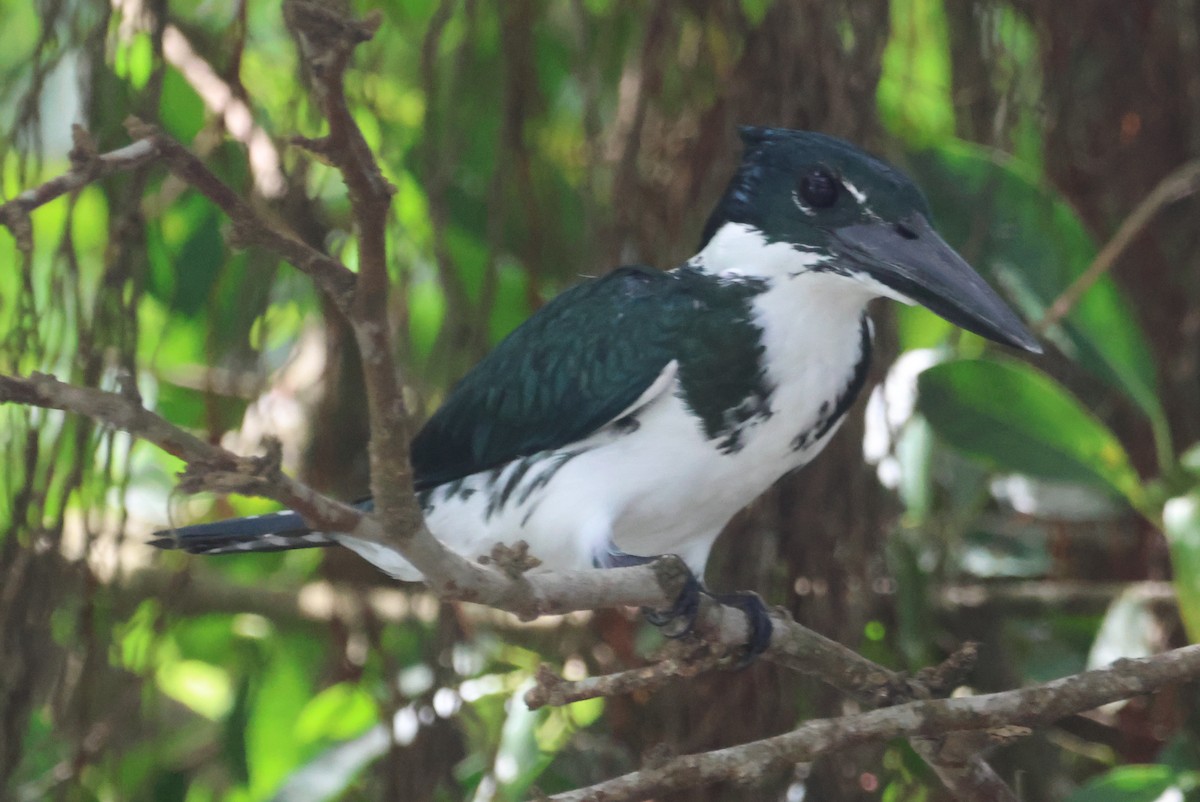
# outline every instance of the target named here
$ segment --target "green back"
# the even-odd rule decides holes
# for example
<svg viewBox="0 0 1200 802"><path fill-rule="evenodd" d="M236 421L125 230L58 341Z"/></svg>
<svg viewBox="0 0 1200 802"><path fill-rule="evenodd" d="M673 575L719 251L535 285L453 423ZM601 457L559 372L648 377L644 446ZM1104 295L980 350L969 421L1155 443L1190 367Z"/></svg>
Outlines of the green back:
<svg viewBox="0 0 1200 802"><path fill-rule="evenodd" d="M768 394L758 357L763 349L750 315L750 298L764 289L761 282L728 282L688 269L664 272L642 267L626 267L568 289L513 332L468 373L413 441L412 458L417 489L423 490L545 450L560 448L594 433L635 402L672 360L677 359L685 403L701 418L707 437L721 439L718 447L731 451L739 447L737 432L754 414L764 414Z"/></svg>

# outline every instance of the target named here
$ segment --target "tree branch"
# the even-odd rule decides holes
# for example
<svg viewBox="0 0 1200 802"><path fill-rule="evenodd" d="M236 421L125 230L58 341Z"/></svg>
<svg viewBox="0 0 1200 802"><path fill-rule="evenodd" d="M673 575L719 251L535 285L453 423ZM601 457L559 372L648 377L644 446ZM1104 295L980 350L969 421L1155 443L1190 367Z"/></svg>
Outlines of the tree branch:
<svg viewBox="0 0 1200 802"><path fill-rule="evenodd" d="M562 706L589 699L627 694L639 691L655 690L674 678L695 676L718 667L726 656L712 653L705 647L688 653L671 656L649 665L625 671L570 681L557 676L547 664L540 665L535 678L535 685L524 696L525 705L532 711L544 706Z"/></svg>
<svg viewBox="0 0 1200 802"><path fill-rule="evenodd" d="M158 155L155 144L150 140L142 139L122 148L103 154L96 154L90 139L82 128L77 125L72 128L75 145L69 155L72 165L70 170L34 188L25 190L14 198L0 205L0 223L9 228L24 251L32 247L32 232L27 216L35 209L70 192L75 191L100 178L118 172L131 170L154 160Z"/></svg>
<svg viewBox="0 0 1200 802"><path fill-rule="evenodd" d="M281 471L277 459L270 454L265 457L242 457L200 439L144 408L134 392L115 393L63 383L50 375L35 373L25 378L0 375L0 403L13 403L72 412L153 443L166 452L186 462L188 466L182 486L186 493L207 490L242 493L267 497L298 511L307 521L338 532L353 529L362 518L360 511L319 494Z"/></svg>
<svg viewBox="0 0 1200 802"><path fill-rule="evenodd" d="M561 802L614 802L643 799L674 791L720 782L748 782L771 772L781 771L824 753L864 743L882 741L901 736L939 738L950 732L998 730L992 736L1006 740L1024 731L1013 728L1048 724L1067 716L1119 700L1156 691L1167 685L1200 677L1200 646L1189 646L1149 658L1118 661L1108 668L1086 672L1028 688L965 698L913 702L884 709L832 719L810 721L790 733L708 753L678 757L658 767L642 770L603 783L550 797Z"/></svg>
<svg viewBox="0 0 1200 802"><path fill-rule="evenodd" d="M386 227L391 197L395 190L384 177L351 113L345 96L344 75L354 48L372 38L383 18L377 13L361 21L350 20L326 5L308 0L287 0L284 8L289 25L298 33L307 64L313 75L317 97L330 129L323 139L297 141L337 167L347 185L358 231L360 271L353 304L348 315L360 351L367 394L371 436L369 447L371 486L377 517L395 538L397 547L424 575L445 588L457 585L466 578L444 576L448 551L428 533L413 492L409 447L410 422L402 392L388 311L390 280L387 272Z"/></svg>

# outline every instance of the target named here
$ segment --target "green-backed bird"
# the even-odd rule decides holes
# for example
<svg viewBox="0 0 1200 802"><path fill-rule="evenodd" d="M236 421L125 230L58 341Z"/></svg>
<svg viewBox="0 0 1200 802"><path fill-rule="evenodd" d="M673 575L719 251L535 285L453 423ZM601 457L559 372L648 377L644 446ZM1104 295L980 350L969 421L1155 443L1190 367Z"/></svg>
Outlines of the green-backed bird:
<svg viewBox="0 0 1200 802"><path fill-rule="evenodd" d="M1007 305L934 230L926 201L914 183L897 169L840 139L817 133L747 126L742 162L706 224L696 256L670 271L628 265L564 291L515 330L463 378L412 441L411 457L417 495L432 533L470 560L490 553L495 544L524 541L544 569L606 568L675 553L700 577L713 544L731 517L783 476L813 459L830 440L865 381L873 336L867 305L880 296L923 306L964 329L1015 348L1039 352L1037 341ZM209 554L339 545L351 549L393 577L416 581L420 575L398 552L339 533L311 531L297 513L287 512L167 530L155 544ZM771 631L758 597L738 596L755 626L751 653L764 647Z"/></svg>

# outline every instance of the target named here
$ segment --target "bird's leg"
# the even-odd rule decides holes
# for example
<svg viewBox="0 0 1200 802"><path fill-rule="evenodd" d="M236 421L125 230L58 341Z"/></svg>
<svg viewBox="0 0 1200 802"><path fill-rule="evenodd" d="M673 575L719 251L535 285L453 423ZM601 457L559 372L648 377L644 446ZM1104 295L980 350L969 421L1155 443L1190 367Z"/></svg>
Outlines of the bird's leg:
<svg viewBox="0 0 1200 802"><path fill-rule="evenodd" d="M684 638L692 633L699 608L700 594L707 592L691 570L680 563L686 573L681 589L670 608L663 610L657 610L647 607L641 609L642 614L648 622L662 631L665 637L673 639ZM607 555L605 565L609 567L627 567L643 565L656 561L659 556L637 556L614 550Z"/></svg>
<svg viewBox="0 0 1200 802"><path fill-rule="evenodd" d="M758 594L750 591L744 591L721 594L712 594L704 591L719 603L738 608L746 615L750 634L742 655L737 664L737 668L744 668L756 660L770 645L773 629L768 610Z"/></svg>
<svg viewBox="0 0 1200 802"><path fill-rule="evenodd" d="M649 623L660 629L666 638L679 639L692 634L702 594L721 604L737 608L746 615L749 631L749 637L737 667L742 668L755 661L770 645L773 629L768 610L759 595L749 591L715 594L706 589L686 565L681 566L687 572L680 592L670 608L665 611L642 607L642 614ZM632 555L614 550L607 555L605 563L607 567L625 567L643 565L653 562L660 558Z"/></svg>

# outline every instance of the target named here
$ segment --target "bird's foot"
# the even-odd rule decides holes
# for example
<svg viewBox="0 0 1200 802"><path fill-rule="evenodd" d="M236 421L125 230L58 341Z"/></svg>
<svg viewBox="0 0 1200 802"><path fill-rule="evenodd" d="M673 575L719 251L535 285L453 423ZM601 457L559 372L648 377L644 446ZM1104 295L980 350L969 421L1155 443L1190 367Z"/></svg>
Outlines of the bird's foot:
<svg viewBox="0 0 1200 802"><path fill-rule="evenodd" d="M680 590L671 607L665 610L657 610L647 607L642 608L643 615L648 622L662 631L665 637L673 639L684 638L692 634L700 605L700 595L705 592L700 582L690 570L685 568L687 572Z"/></svg>
<svg viewBox="0 0 1200 802"><path fill-rule="evenodd" d="M750 633L742 654L735 666L740 669L754 662L769 646L772 638L773 628L766 605L758 594L750 591L741 591L724 594L709 594L719 603L739 609L746 615Z"/></svg>
<svg viewBox="0 0 1200 802"><path fill-rule="evenodd" d="M701 594L719 603L737 608L746 615L749 629L749 638L735 667L743 668L756 660L770 645L773 628L767 608L758 594L746 591L723 594L714 594L707 590L694 574L682 561L676 560L677 565L684 573L681 589L671 607L665 610L642 607L642 614L648 622L661 630L668 639L681 639L692 635L699 612ZM613 550L606 563L613 568L648 564L660 558L631 555Z"/></svg>
<svg viewBox="0 0 1200 802"><path fill-rule="evenodd" d="M665 637L673 639L681 639L691 634L699 611L701 593L705 592L703 586L691 570L680 559L676 558L671 561L670 570L679 572L682 576L680 589L671 607L664 610L647 607L641 608L641 612L647 621L662 631ZM633 555L613 549L607 555L603 565L610 567L624 567L646 565L662 559L658 556L647 556Z"/></svg>

